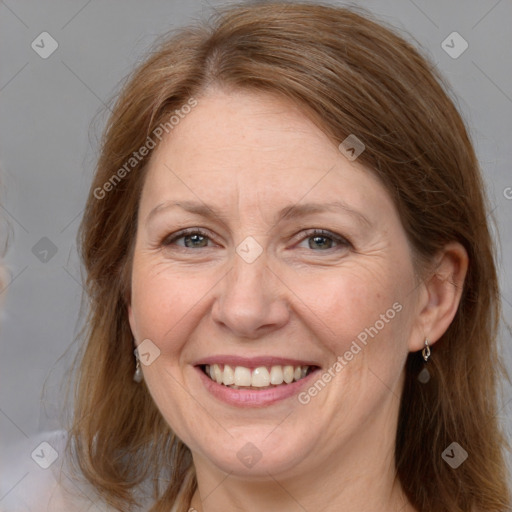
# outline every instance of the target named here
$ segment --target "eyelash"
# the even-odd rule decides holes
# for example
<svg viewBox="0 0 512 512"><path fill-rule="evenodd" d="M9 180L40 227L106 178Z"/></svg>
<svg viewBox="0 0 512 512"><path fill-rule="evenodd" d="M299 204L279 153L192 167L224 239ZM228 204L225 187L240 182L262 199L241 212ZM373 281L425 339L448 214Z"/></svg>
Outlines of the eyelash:
<svg viewBox="0 0 512 512"><path fill-rule="evenodd" d="M174 235L169 235L165 237L162 241L161 245L166 246L166 247L171 245L177 240L184 237L197 234L207 238L211 238L206 232L199 228L191 228L180 231ZM187 247L183 247L184 249L188 249Z"/></svg>
<svg viewBox="0 0 512 512"><path fill-rule="evenodd" d="M310 229L304 237L298 241L301 242L310 238L317 236L323 237L331 239L338 244L338 247L333 247L325 250L315 251L316 252L326 252L334 250L340 247L352 247L351 243L348 239L327 230L319 229ZM171 246L178 240L185 237L193 235L199 235L210 240L211 238L208 233L200 228L188 228L190 229L185 229L173 235L169 235L164 238L161 243L162 246L167 247ZM194 248L179 246L182 249L190 249L194 250Z"/></svg>

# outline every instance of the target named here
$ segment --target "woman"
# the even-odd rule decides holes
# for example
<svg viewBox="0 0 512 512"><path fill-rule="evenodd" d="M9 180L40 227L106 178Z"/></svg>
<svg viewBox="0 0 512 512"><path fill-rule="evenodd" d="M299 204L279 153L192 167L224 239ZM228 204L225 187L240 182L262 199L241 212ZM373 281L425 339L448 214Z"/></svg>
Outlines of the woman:
<svg viewBox="0 0 512 512"><path fill-rule="evenodd" d="M500 311L497 280L481 176L464 124L430 63L393 31L351 10L311 5L279 3L229 8L209 27L185 28L166 42L139 67L122 92L109 123L81 228L81 243L91 307L76 393L75 417L69 444L80 471L114 510L131 510L138 504L152 511L280 510L461 512L509 510L510 500L495 394L500 368L495 341Z"/></svg>

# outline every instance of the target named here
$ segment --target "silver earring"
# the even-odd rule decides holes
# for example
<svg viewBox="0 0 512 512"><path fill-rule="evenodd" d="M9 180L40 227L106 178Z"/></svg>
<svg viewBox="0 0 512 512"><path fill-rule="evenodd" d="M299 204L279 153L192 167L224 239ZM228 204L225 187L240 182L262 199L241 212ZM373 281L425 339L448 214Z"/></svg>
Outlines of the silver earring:
<svg viewBox="0 0 512 512"><path fill-rule="evenodd" d="M430 352L429 342L428 338L425 338L425 346L422 350L422 355L425 362L428 362L429 356L430 358L431 350Z"/></svg>
<svg viewBox="0 0 512 512"><path fill-rule="evenodd" d="M136 361L136 367L133 379L135 382L139 383L142 381L143 377L142 368L141 370L140 362L137 356L138 355L135 355Z"/></svg>

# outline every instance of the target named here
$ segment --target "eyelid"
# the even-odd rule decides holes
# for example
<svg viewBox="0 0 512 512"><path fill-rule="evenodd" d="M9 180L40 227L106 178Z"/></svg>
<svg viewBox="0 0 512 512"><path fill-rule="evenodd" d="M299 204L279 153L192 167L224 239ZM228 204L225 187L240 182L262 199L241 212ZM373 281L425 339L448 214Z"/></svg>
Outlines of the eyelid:
<svg viewBox="0 0 512 512"><path fill-rule="evenodd" d="M166 235L161 241L161 246L169 246L177 240L186 236L194 234L198 234L202 236L207 237L208 239L213 241L211 234L202 228L185 228L179 231Z"/></svg>
<svg viewBox="0 0 512 512"><path fill-rule="evenodd" d="M353 247L353 245L348 238L332 231L321 228L311 228L306 230L306 232L302 234L301 238L299 239L297 243L301 242L304 240L313 236L323 236L332 239L340 245L348 247Z"/></svg>
<svg viewBox="0 0 512 512"><path fill-rule="evenodd" d="M300 237L295 244L296 245L309 238L315 236L322 236L331 239L337 243L336 247L317 252L327 252L342 247L349 247L353 248L353 244L346 237L326 229L320 228L310 228L308 229L302 229L298 234ZM164 247L168 247L174 244L178 247L185 249L190 249L176 244L175 243L176 241L184 237L195 234L205 237L211 242L216 243L214 239L208 231L202 228L196 227L189 228L185 228L174 233L168 234L161 240L160 245ZM208 246L200 248L207 248Z"/></svg>

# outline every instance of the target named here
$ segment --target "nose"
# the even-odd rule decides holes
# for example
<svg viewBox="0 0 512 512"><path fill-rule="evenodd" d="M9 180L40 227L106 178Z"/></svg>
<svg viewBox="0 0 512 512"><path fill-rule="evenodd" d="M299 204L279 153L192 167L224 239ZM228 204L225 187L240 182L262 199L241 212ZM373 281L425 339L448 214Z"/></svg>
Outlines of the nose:
<svg viewBox="0 0 512 512"><path fill-rule="evenodd" d="M282 327L289 321L290 311L289 304L286 297L286 287L273 271L268 267L264 252L257 260L251 263L244 261L238 254L234 254L234 261L232 269L220 283L217 288L217 296L212 308L212 317L215 322L227 329L235 336L239 338L255 339Z"/></svg>

